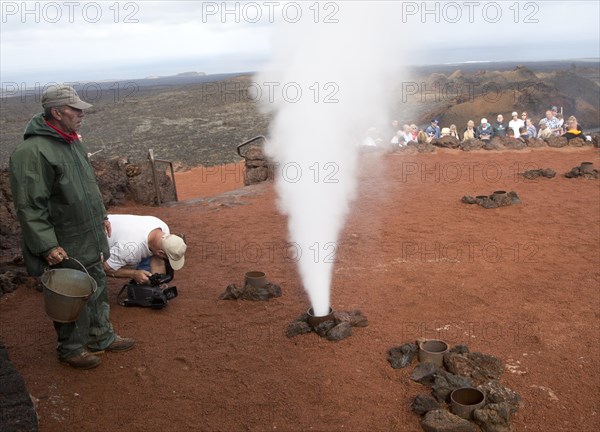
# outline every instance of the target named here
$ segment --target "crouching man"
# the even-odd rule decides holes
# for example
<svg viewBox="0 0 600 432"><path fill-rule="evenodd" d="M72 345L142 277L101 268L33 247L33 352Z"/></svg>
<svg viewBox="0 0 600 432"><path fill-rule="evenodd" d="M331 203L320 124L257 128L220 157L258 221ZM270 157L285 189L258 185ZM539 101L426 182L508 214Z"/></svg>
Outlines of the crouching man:
<svg viewBox="0 0 600 432"><path fill-rule="evenodd" d="M104 262L104 269L107 275L113 277L133 279L137 284L147 284L151 275L155 273L166 274L172 271L181 269L184 265L187 246L183 238L177 235L171 234L168 226L161 220L153 216L123 215L108 215L111 229L108 239L110 250L110 258Z"/></svg>

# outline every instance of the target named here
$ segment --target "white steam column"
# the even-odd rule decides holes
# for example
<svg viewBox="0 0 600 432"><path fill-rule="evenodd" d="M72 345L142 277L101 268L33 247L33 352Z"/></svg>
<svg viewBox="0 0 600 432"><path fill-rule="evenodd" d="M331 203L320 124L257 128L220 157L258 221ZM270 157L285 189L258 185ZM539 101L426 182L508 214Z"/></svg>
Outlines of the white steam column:
<svg viewBox="0 0 600 432"><path fill-rule="evenodd" d="M302 283L309 296L315 317L327 315L329 311L332 274L340 234L356 189L356 170L360 142L369 126L386 121L391 91L390 74L398 71L391 62L401 54L395 51L389 29L398 26L393 10L384 3L329 3L336 8L325 11L322 5L318 19L311 3L305 3L302 19L295 23L279 22L275 34L272 60L254 80L262 108L273 116L267 153L276 164L276 183L280 210L288 216L289 241L295 246Z"/></svg>

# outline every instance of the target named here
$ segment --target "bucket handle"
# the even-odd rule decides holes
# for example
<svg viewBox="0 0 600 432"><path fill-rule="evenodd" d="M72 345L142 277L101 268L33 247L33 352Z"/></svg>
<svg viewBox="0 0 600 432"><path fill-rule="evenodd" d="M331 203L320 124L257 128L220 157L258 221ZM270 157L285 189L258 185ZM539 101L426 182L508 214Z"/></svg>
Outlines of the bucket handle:
<svg viewBox="0 0 600 432"><path fill-rule="evenodd" d="M86 268L80 261L73 257L68 257L67 259L71 260L71 259L78 263L84 270L89 277L91 277L88 272Z"/></svg>
<svg viewBox="0 0 600 432"><path fill-rule="evenodd" d="M90 279L93 279L87 270L87 269L80 261L73 257L69 257L65 259L72 260L73 260L79 264L83 269L87 275ZM97 289L93 289L93 290L90 294L90 296L94 294L96 290ZM93 285L92 286L93 288Z"/></svg>
<svg viewBox="0 0 600 432"><path fill-rule="evenodd" d="M73 257L69 257L68 259L72 259L76 261L84 270L88 277L93 280L93 279L87 270L87 269L80 261ZM93 289L89 296L91 296L95 293L96 289ZM92 288L94 288L94 284L92 284Z"/></svg>

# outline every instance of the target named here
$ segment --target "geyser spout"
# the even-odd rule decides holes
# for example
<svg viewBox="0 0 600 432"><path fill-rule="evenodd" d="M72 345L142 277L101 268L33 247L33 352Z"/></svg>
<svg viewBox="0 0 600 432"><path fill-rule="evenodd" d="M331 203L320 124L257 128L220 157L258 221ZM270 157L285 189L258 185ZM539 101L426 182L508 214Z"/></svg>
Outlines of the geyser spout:
<svg viewBox="0 0 600 432"><path fill-rule="evenodd" d="M307 322L312 328L316 328L320 323L327 321L334 320L334 311L330 306L327 314L319 316L316 316L312 307L307 310L308 315Z"/></svg>

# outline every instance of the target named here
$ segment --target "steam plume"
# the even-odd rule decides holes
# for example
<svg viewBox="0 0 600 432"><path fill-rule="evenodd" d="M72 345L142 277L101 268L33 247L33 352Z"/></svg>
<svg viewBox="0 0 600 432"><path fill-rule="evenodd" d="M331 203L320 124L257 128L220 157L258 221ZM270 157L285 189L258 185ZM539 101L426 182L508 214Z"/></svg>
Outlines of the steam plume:
<svg viewBox="0 0 600 432"><path fill-rule="evenodd" d="M361 136L370 125L377 124L387 118L390 99L390 75L395 69L394 61L401 55L394 50L388 30L395 27L393 13L385 3L338 3L339 9L335 16L337 23L314 22L310 18L294 24L281 23L276 31L272 61L255 80L262 89L269 87L274 90L270 100L263 94L261 100L263 108L273 116L267 153L277 164L278 170L276 181L280 210L287 215L290 241L297 246L299 271L316 316L327 315L330 302L330 291L333 268L338 239L355 193L357 161Z"/></svg>

